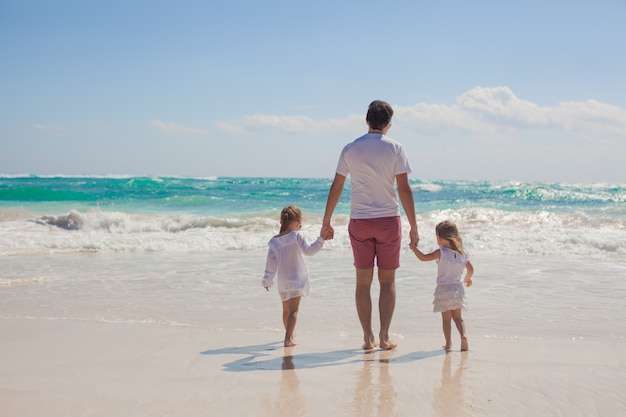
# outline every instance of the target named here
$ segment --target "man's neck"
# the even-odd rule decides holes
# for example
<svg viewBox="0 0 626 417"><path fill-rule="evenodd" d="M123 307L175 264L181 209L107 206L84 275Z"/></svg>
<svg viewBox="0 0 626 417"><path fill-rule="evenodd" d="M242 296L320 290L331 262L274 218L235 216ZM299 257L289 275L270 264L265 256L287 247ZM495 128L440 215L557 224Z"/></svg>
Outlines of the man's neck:
<svg viewBox="0 0 626 417"><path fill-rule="evenodd" d="M391 123L389 123L389 124L380 129L375 129L369 126L369 123L368 126L368 133L371 134L381 134L386 135L389 130L391 126Z"/></svg>

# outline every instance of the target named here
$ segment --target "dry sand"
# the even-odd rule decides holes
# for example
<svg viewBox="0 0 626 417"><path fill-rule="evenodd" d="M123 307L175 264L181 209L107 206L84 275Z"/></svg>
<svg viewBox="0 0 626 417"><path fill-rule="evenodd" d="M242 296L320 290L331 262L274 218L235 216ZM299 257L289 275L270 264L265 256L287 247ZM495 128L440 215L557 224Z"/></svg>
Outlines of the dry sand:
<svg viewBox="0 0 626 417"><path fill-rule="evenodd" d="M120 324L74 321L0 320L0 417L146 416L521 416L622 416L626 407L626 396L623 385L626 381L625 342L581 340L503 340L488 338L470 339L470 351L445 354L437 337L404 337L396 350L365 353L358 349L360 341L353 337L326 339L322 335L303 332L298 335L298 347L286 349L280 343L282 333L250 332L136 324Z"/></svg>

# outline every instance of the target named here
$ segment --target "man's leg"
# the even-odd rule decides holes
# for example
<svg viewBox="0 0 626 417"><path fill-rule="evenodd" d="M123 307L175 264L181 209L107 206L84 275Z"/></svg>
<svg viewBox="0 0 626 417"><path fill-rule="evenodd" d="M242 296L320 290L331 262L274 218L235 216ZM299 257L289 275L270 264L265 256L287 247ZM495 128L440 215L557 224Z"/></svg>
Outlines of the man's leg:
<svg viewBox="0 0 626 417"><path fill-rule="evenodd" d="M395 276L395 270L387 270L378 268L378 274L380 285L379 307L380 321L380 347L383 349L392 349L396 347L397 343L390 340L389 335L389 329L395 308L396 299Z"/></svg>
<svg viewBox="0 0 626 417"><path fill-rule="evenodd" d="M366 350L374 349L376 346L375 338L372 330L372 326L371 322L372 318L372 310L371 295L370 291L373 278L373 268L369 269L356 269L356 287L355 298L358 315L364 334L364 340L363 349Z"/></svg>

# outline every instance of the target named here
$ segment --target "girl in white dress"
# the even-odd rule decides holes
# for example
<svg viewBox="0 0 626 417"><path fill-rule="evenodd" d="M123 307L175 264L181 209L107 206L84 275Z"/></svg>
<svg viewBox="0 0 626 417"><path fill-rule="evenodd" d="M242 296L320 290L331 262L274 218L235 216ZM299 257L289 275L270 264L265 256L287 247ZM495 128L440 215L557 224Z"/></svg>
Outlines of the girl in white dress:
<svg viewBox="0 0 626 417"><path fill-rule="evenodd" d="M436 226L436 233L439 249L427 254L422 253L416 246L410 247L420 261L429 261L436 260L438 264L437 284L434 295L434 312L441 312L443 324L443 331L445 339L444 350L451 351L451 321L453 319L461 337L461 351L468 351L468 342L461 312L468 309L463 282L468 287L472 285L473 266L469 260L469 254L464 251L462 241L455 224L450 221L443 221ZM466 269L465 278L461 276Z"/></svg>
<svg viewBox="0 0 626 417"><path fill-rule="evenodd" d="M262 285L268 291L272 287L274 278L277 274L278 282L278 292L282 301L283 311L283 322L285 329L284 347L295 346L294 333L301 297L310 295L309 271L303 255L311 256L320 251L324 243L324 238L318 237L310 246L306 240L299 232L302 225L302 212L298 207L291 205L282 209L280 220L281 227L278 235L274 236L268 243L269 247L266 263L265 273L262 279Z"/></svg>

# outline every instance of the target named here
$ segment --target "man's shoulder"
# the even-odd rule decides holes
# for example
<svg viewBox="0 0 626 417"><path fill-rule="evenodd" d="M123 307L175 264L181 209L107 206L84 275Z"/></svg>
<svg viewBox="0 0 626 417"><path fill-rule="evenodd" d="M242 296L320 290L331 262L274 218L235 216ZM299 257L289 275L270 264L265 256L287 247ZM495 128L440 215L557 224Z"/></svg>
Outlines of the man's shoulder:
<svg viewBox="0 0 626 417"><path fill-rule="evenodd" d="M354 146L354 145L362 142L368 139L368 133L357 138L350 142L345 145L346 149L348 147Z"/></svg>
<svg viewBox="0 0 626 417"><path fill-rule="evenodd" d="M403 146L401 143L395 140L388 136L384 135L383 134L382 140L395 146L396 147L402 148Z"/></svg>

